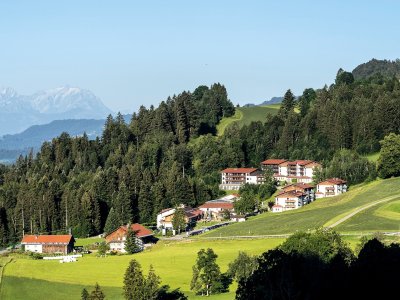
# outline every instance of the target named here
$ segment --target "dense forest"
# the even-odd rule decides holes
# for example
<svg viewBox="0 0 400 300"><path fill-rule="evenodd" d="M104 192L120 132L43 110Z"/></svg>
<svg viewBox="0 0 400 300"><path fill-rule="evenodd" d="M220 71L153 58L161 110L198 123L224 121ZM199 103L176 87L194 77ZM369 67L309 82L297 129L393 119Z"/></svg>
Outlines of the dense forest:
<svg viewBox="0 0 400 300"><path fill-rule="evenodd" d="M339 70L334 84L316 90L307 88L297 101L290 90L286 92L278 115L266 115L265 122L254 122L247 126L240 127L233 122L221 136L216 136L217 126L222 118L232 116L236 111L223 85L201 86L190 92L186 91L168 98L157 107L140 107L138 113L134 113L130 122L126 124L122 116L108 117L101 138L92 141L86 136L72 138L66 134L43 144L37 156L29 155L21 158L11 167L0 166L0 243L4 245L19 239L23 232L57 233L72 229L74 236L81 237L107 232L122 224L129 222L154 223L156 215L161 209L183 203L194 207L221 194L218 188L220 180L219 171L225 167L258 166L261 161L270 157L293 159L309 159L321 161L333 175L344 161L359 162L356 168L362 168L363 176L347 174L353 182L361 182L372 170L373 166L358 156L380 150L380 141L390 133L400 133L400 83L396 77L373 76L356 81L352 73Z"/></svg>
<svg viewBox="0 0 400 300"><path fill-rule="evenodd" d="M373 59L368 62L360 65L355 68L352 72L356 80L369 78L373 76L380 77L390 77L395 76L400 79L400 58L394 61L386 60L381 60Z"/></svg>

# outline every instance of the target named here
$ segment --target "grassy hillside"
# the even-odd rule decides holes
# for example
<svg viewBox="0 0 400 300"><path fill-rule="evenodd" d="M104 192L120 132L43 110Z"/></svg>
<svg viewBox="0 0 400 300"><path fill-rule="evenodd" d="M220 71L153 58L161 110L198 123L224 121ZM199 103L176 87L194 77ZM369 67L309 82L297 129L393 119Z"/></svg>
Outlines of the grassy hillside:
<svg viewBox="0 0 400 300"><path fill-rule="evenodd" d="M196 296L189 289L192 273L192 267L195 262L198 251L202 248L213 248L218 256L217 261L222 271L226 271L229 262L236 258L239 250L254 254L260 254L281 244L284 239L257 239L249 241L241 240L217 241L206 241L192 240L172 243L160 242L151 249L134 255L110 256L103 258L98 258L94 255L87 255L75 263L69 263L61 264L57 261L34 260L21 257L16 257L5 269L1 291L0 299L22 299L26 300L33 299L79 299L81 291L84 287L92 289L95 282L99 283L106 293L106 299L122 299L122 283L125 270L132 258L138 259L146 274L151 263L165 284L169 284L173 288L180 288L192 299L204 299ZM213 296L212 299L234 299L234 291L237 285L233 285L229 293Z"/></svg>
<svg viewBox="0 0 400 300"><path fill-rule="evenodd" d="M400 196L397 200L393 201L378 206L372 207L356 215L347 221L339 225L336 229L342 231L346 232L351 231L375 231L378 223L381 230L387 230L400 231Z"/></svg>
<svg viewBox="0 0 400 300"><path fill-rule="evenodd" d="M273 104L275 105L262 106L246 107L236 108L236 112L234 116L227 118L223 118L220 123L217 127L218 135L222 135L227 126L233 123L233 122L237 122L240 126L247 125L255 121L260 121L264 122L266 117L267 113L275 114L279 111L280 104Z"/></svg>
<svg viewBox="0 0 400 300"><path fill-rule="evenodd" d="M363 207L371 203L385 198L386 197L391 197L389 201L367 209L351 218L337 227L336 230L342 231L372 231L399 230L400 216L394 209L398 206L385 206L396 202L400 197L400 178L394 178L392 179L382 180L354 187L347 193L339 196L328 198L320 199L300 209L281 213L266 213L249 219L247 222L235 224L212 231L202 236L207 237L212 237L285 234L292 233L298 230L303 230L314 229L318 227L330 225L354 211ZM380 210L380 214L375 211L382 207L387 208Z"/></svg>

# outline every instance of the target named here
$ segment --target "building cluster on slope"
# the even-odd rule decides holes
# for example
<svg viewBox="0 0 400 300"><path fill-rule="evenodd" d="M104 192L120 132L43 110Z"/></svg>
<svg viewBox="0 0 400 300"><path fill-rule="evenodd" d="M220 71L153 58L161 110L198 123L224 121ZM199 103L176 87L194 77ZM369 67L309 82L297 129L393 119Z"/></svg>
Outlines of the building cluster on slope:
<svg viewBox="0 0 400 300"><path fill-rule="evenodd" d="M321 164L317 162L309 160L299 160L291 161L283 159L268 159L260 163L260 168L228 168L221 171L221 180L220 189L225 190L238 190L245 184L261 184L265 181L264 172L270 171L274 179L281 184L289 184L282 188L280 192L275 198L275 204L272 208L272 212L280 212L301 207L313 201L318 198L333 196L338 195L347 191L346 181L338 178L328 179L317 184L316 188L311 184L316 170L322 168Z"/></svg>
<svg viewBox="0 0 400 300"><path fill-rule="evenodd" d="M238 190L245 184L262 184L264 180L264 172L270 169L276 181L287 183L275 197L275 202L270 211L274 212L281 212L299 208L319 198L335 196L347 192L347 182L339 178L326 179L315 186L311 185L316 168L323 167L318 162L307 160L288 161L283 159L269 159L262 162L260 169L254 168L228 168L222 171L220 189L225 190ZM219 220L226 219L228 214L230 220L238 222L245 221L245 217L235 214L234 207L234 202L239 199L239 195L233 194L217 199L208 201L197 208L193 208L183 205L179 207L183 209L186 227L194 226L198 220ZM25 235L20 243L24 246L26 251L41 253L52 253L67 254L73 251L75 241L72 235ZM140 249L144 248L146 243L153 239L153 232L139 223L121 226L104 238L112 251L125 252L125 245L129 226L135 232L136 242ZM162 210L157 216L157 228L163 232L174 229L172 223L177 208L168 208Z"/></svg>
<svg viewBox="0 0 400 300"><path fill-rule="evenodd" d="M202 205L197 208L192 208L184 205L180 205L179 208L183 209L186 227L193 227L197 221L202 220L210 221L215 220L222 221L220 220L226 219L228 213L230 221L236 221L240 222L245 220L243 216L239 216L235 214L234 207L234 202L239 199L239 195L235 194L233 195L228 195L218 199L212 200L206 202ZM165 234L167 230L173 230L173 219L177 208L168 208L162 210L157 216L157 228L162 231L163 234Z"/></svg>
<svg viewBox="0 0 400 300"><path fill-rule="evenodd" d="M260 163L260 168L228 168L221 171L221 180L220 189L225 190L239 190L241 186L247 183L250 184L262 184L264 181L264 172L270 170L275 180L279 182L286 182L290 183L294 182L311 183L313 180L314 173L317 168L322 168L321 164L317 162L309 160L302 160L290 161L282 159L268 159Z"/></svg>

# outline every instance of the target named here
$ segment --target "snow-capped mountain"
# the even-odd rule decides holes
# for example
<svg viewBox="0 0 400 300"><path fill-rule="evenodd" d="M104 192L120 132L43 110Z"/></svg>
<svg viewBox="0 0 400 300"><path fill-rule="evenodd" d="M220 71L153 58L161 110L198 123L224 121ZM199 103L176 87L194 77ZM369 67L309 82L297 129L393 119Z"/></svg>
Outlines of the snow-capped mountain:
<svg viewBox="0 0 400 300"><path fill-rule="evenodd" d="M99 98L94 95L91 91L67 86L38 92L32 95L20 95L14 90L10 88L0 89L0 135L18 133L33 125L38 125L48 123L54 120L75 119L105 119L108 114L113 113L101 101Z"/></svg>

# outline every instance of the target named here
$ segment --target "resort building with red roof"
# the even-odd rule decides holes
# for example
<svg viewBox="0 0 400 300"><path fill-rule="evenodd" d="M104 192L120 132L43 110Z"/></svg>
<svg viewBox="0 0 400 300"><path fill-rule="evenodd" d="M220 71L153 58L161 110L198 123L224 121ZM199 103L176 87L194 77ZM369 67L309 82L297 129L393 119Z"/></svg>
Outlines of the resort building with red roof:
<svg viewBox="0 0 400 300"><path fill-rule="evenodd" d="M318 183L317 188L316 196L317 198L328 197L336 196L341 194L347 192L347 183L345 180L338 178L330 178Z"/></svg>
<svg viewBox="0 0 400 300"><path fill-rule="evenodd" d="M290 161L283 159L269 159L261 162L261 169L265 171L265 170L270 169L273 173L273 177L278 181L292 182L296 182L311 183L313 179L314 172L316 168L322 168L321 164L317 162L309 160L300 160Z"/></svg>
<svg viewBox="0 0 400 300"><path fill-rule="evenodd" d="M274 212L278 212L290 210L299 208L307 204L306 196L308 196L304 193L299 191L292 190L287 192L284 191L278 194L275 198L275 204L272 208L273 213ZM280 205L281 208L279 208Z"/></svg>
<svg viewBox="0 0 400 300"><path fill-rule="evenodd" d="M219 186L221 190L239 190L241 186L247 183L250 184L260 184L264 181L264 177L263 172L256 168L228 168L221 171L221 182L220 186Z"/></svg>

